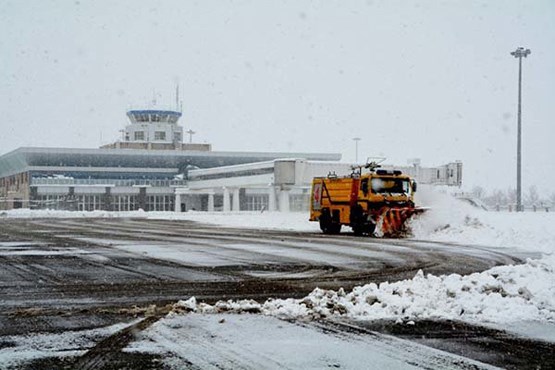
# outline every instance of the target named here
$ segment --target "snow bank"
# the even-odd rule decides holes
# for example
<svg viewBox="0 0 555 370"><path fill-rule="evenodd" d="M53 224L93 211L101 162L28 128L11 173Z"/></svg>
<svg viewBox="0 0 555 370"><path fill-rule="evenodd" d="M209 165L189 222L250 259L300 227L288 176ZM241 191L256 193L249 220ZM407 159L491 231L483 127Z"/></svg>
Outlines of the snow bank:
<svg viewBox="0 0 555 370"><path fill-rule="evenodd" d="M270 299L261 304L252 300L230 301L220 301L213 305L198 303L194 297L186 301L180 301L175 305L174 312L220 313L225 312L239 313L246 312L288 318L346 318L358 320L368 320L387 319L406 321L425 319L444 319L457 320L480 324L504 324L529 320L555 323L555 256L550 256L540 260L528 260L524 265L496 267L486 271L465 276L455 274L442 276L425 275L420 270L413 279L391 283L385 282L378 285L373 283L355 288L350 292L316 289L303 299Z"/></svg>

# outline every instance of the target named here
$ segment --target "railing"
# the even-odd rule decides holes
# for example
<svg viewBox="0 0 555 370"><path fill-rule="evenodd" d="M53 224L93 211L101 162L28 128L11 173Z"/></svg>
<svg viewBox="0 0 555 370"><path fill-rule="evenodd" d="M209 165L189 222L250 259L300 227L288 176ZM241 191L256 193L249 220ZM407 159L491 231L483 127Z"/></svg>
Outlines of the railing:
<svg viewBox="0 0 555 370"><path fill-rule="evenodd" d="M549 212L553 210L555 206L543 204L539 205L535 205L529 206L530 205L523 206L523 212ZM516 205L496 205L498 206L489 207L487 208L491 211L502 212L516 212Z"/></svg>

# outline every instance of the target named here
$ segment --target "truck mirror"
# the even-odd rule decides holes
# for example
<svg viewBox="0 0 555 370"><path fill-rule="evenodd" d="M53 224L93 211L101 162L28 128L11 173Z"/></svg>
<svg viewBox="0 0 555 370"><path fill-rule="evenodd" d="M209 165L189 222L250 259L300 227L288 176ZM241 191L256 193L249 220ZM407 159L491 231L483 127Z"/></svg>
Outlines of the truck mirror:
<svg viewBox="0 0 555 370"><path fill-rule="evenodd" d="M415 192L417 191L417 185L416 181L413 180L411 185L412 187L412 191Z"/></svg>

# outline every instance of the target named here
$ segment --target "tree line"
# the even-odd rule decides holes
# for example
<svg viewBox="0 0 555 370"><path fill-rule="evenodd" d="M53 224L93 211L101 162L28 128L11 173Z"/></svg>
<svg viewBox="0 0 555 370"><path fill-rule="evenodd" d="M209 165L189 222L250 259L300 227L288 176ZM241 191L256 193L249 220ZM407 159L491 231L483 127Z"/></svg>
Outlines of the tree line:
<svg viewBox="0 0 555 370"><path fill-rule="evenodd" d="M494 208L499 207L504 208L515 207L517 198L516 188L509 188L505 190L495 189L489 192L481 186L475 186L471 193L474 198L480 200L490 208ZM548 194L540 194L534 184L522 192L522 203L525 208L550 208L550 210L555 208L555 192Z"/></svg>

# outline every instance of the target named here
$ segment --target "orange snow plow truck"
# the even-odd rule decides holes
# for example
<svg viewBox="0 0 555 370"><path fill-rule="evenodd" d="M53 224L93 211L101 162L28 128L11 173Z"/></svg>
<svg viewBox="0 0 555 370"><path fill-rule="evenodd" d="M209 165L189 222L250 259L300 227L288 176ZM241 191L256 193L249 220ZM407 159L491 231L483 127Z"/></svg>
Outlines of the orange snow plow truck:
<svg viewBox="0 0 555 370"><path fill-rule="evenodd" d="M378 164L374 162L361 166L353 167L353 172L350 176L340 177L332 173L325 177L318 177L313 179L312 186L310 212L310 221L318 221L323 232L327 234L336 234L340 232L342 225L350 226L355 235L380 235L388 237L401 237L407 233L406 220L415 214L420 213L424 210L414 206L414 195L417 187L415 181L400 171L395 171L380 169ZM368 173L362 174L362 168L369 169Z"/></svg>

